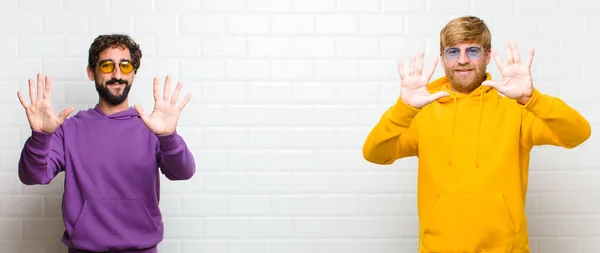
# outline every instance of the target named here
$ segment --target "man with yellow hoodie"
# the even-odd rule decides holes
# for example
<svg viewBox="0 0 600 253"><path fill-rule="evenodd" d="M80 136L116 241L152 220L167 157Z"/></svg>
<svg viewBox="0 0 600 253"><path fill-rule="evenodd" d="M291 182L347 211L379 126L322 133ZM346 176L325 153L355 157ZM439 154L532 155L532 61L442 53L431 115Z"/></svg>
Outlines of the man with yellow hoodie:
<svg viewBox="0 0 600 253"><path fill-rule="evenodd" d="M440 59L446 75L429 83L438 61L434 62L431 70L423 72L423 52L411 55L408 73L400 60L398 66L401 79L401 94L396 103L387 110L369 134L364 144L363 155L366 160L378 164L392 164L398 159L415 155L419 159L418 176L419 253L530 253L525 209L530 151L535 145L553 145L572 149L589 138L592 129L586 119L558 98L543 94L534 87L530 69L534 52L530 51L527 59L521 60L516 44L512 42L506 42L506 64L501 60L496 50L491 48L491 34L483 20L470 15L451 20L440 32ZM493 81L486 68L492 57L502 74L502 82Z"/></svg>

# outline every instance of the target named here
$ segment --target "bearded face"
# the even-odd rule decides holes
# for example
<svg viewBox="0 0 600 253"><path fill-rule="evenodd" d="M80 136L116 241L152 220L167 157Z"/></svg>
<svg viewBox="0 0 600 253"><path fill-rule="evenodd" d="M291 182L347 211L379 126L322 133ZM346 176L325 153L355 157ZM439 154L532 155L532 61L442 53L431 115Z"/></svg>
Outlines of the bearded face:
<svg viewBox="0 0 600 253"><path fill-rule="evenodd" d="M486 67L491 58L490 49L484 49L481 45L475 44L458 44L454 46L445 48L441 54L443 67L446 75L450 81L453 90L463 93L469 93L479 87L486 78Z"/></svg>

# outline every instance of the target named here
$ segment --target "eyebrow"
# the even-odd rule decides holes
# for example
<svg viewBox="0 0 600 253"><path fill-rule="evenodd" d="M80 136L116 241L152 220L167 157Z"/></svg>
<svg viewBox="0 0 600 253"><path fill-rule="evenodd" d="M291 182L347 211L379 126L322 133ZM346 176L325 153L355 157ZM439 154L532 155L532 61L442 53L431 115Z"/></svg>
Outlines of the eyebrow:
<svg viewBox="0 0 600 253"><path fill-rule="evenodd" d="M118 62L129 61L127 62L132 62L132 60L130 59L123 58ZM112 59L101 59L103 60L99 60L99 62L108 61L114 62L114 60Z"/></svg>

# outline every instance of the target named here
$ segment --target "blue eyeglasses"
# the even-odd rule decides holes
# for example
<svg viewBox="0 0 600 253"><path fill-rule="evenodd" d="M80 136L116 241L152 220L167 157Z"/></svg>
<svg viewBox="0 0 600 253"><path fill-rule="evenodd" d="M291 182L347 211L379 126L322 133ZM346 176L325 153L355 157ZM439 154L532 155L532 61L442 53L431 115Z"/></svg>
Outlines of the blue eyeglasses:
<svg viewBox="0 0 600 253"><path fill-rule="evenodd" d="M473 46L465 48L465 50L466 54L469 59L475 59L480 57L483 50L481 47ZM459 58L461 52L461 48L446 48L444 51L444 55L447 60L455 60Z"/></svg>

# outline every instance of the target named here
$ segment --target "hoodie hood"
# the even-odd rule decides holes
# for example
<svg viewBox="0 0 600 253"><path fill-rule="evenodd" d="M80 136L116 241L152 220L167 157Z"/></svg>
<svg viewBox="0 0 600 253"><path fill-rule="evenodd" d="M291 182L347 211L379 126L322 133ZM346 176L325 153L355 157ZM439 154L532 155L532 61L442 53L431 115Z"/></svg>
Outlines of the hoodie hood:
<svg viewBox="0 0 600 253"><path fill-rule="evenodd" d="M452 111L452 120L450 134L450 143L448 153L447 161L450 166L452 163L452 145L454 135L457 111L457 106L458 100L469 99L478 100L479 104L476 139L476 152L475 167L479 167L479 146L483 105L484 96L495 89L491 88L493 87L481 85L470 93L466 94L452 91L450 81L445 75L428 84L427 88L430 93L433 93L441 91L446 91L451 95L437 99L438 102L443 104L452 103L453 108ZM491 80L491 76L490 73L486 73L486 80Z"/></svg>
<svg viewBox="0 0 600 253"><path fill-rule="evenodd" d="M78 114L82 117L89 119L105 119L124 120L128 120L134 118L139 118L139 115L133 106L128 107L128 109L124 111L112 114L108 116L99 108L99 104L96 104L95 107L89 109L84 111L80 111Z"/></svg>
<svg viewBox="0 0 600 253"><path fill-rule="evenodd" d="M445 75L435 80L426 86L430 93L434 93L440 91L444 91L449 92L450 96L443 97L437 100L437 101L441 103L445 103L456 99L471 98L475 98L479 99L482 95L488 92L493 90L493 88L489 86L480 86L473 91L469 94L465 94L453 91L450 86L451 86L450 81ZM490 73L486 73L486 80L492 80Z"/></svg>

